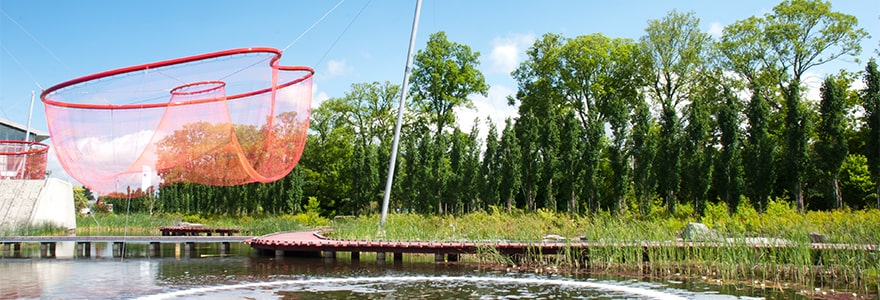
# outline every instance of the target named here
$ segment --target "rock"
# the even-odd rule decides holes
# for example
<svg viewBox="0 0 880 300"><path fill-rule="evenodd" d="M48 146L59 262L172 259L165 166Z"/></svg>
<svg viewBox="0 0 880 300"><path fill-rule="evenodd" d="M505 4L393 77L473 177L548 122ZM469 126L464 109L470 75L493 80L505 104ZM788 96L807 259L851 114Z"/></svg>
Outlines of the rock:
<svg viewBox="0 0 880 300"><path fill-rule="evenodd" d="M692 222L693 223L688 223L682 231L682 239L688 241L712 241L721 239L721 235L717 232L708 228L705 224Z"/></svg>
<svg viewBox="0 0 880 300"><path fill-rule="evenodd" d="M556 242L560 241L564 241L567 239L564 237L559 235L553 234L548 234L542 239L545 241L552 241Z"/></svg>
<svg viewBox="0 0 880 300"><path fill-rule="evenodd" d="M825 243L829 240L828 239L827 235L815 232L809 232L809 237L812 243Z"/></svg>
<svg viewBox="0 0 880 300"><path fill-rule="evenodd" d="M177 226L182 227L201 227L204 225L200 223L199 223L179 222Z"/></svg>

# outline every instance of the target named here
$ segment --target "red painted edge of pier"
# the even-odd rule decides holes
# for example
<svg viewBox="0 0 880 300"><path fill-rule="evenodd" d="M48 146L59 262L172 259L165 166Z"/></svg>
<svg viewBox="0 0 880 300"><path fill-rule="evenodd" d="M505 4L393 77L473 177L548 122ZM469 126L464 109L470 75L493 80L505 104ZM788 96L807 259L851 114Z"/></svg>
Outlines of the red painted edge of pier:
<svg viewBox="0 0 880 300"><path fill-rule="evenodd" d="M614 242L549 241L529 242L509 242L505 241L489 242L459 241L433 241L429 242L419 241L387 241L351 240L329 239L322 235L321 230L307 230L303 231L280 232L253 238L243 241L255 249L266 250L276 250L296 252L318 252L322 251L355 252L427 253L442 254L469 254L478 253L480 249L492 248L503 254L521 254L525 253L540 254L556 254L560 251L567 250L585 250L590 248L609 247L638 247L645 248L668 247L724 247L732 244L724 242L695 242L679 241L657 242ZM848 250L877 251L878 245L869 244L861 245L814 243L809 246L814 250ZM794 244L778 243L755 243L748 246L756 248L775 248L798 247Z"/></svg>

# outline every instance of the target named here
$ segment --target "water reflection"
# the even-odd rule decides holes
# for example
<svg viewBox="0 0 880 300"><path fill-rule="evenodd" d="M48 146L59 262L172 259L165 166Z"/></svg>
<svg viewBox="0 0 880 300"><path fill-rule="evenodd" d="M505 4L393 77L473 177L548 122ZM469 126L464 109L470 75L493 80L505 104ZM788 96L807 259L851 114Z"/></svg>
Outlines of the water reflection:
<svg viewBox="0 0 880 300"><path fill-rule="evenodd" d="M498 299L502 298L565 299L641 299L677 297L692 299L739 299L743 296L758 296L792 299L797 295L745 290L721 290L716 286L671 282L654 282L605 277L547 275L480 269L472 265L434 263L432 255L414 256L406 255L401 262L390 261L382 263L375 259L375 254L363 253L358 261L341 252L335 259L252 257L250 248L244 245L233 245L229 255L220 255L215 246L206 245L198 246L187 256L181 246L163 245L160 256L150 256L147 245L128 245L125 258L113 257L112 245L94 243L91 257L62 258L61 251L56 258L39 258L39 247L27 246L23 253L37 253L30 257L0 259L0 299L115 299L176 297L202 299L413 299Z"/></svg>

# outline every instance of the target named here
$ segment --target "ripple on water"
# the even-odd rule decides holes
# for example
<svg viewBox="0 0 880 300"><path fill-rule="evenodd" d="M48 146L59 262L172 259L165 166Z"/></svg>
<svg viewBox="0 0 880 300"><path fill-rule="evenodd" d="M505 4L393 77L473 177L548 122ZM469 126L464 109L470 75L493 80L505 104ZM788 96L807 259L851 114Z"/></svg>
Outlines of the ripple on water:
<svg viewBox="0 0 880 300"><path fill-rule="evenodd" d="M631 298L638 299L685 299L685 297L654 289L603 282L552 279L453 276L384 276L378 277L328 278L315 278L261 282L256 282L195 288L147 296L140 299L201 298L205 299L242 298L349 299L487 299L544 299L548 298L563 299Z"/></svg>

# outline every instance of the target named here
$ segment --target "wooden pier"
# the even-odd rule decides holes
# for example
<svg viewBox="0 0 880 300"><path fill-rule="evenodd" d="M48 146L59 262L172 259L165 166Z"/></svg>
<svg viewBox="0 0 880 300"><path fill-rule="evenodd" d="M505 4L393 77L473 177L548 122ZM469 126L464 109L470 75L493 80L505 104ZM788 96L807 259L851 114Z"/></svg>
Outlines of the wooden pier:
<svg viewBox="0 0 880 300"><path fill-rule="evenodd" d="M378 260L385 260L386 253L393 253L396 261L401 259L403 253L435 254L435 261L457 261L460 254L474 254L491 249L497 253L513 257L526 254L549 255L575 251L587 255L591 249L612 247L641 249L647 257L650 249L665 248L718 248L743 245L755 249L766 249L798 247L795 243L781 240L746 239L727 241L691 242L687 241L645 242L597 242L548 240L535 242L510 242L506 241L488 242L454 242L388 241L343 240L325 238L320 231L305 231L283 232L248 239L244 241L254 249L256 254L266 256L310 256L335 257L335 252L350 252L352 259L358 259L361 252L375 252ZM844 244L812 243L809 247L815 253L830 250L865 251L878 251L880 246L873 244Z"/></svg>

